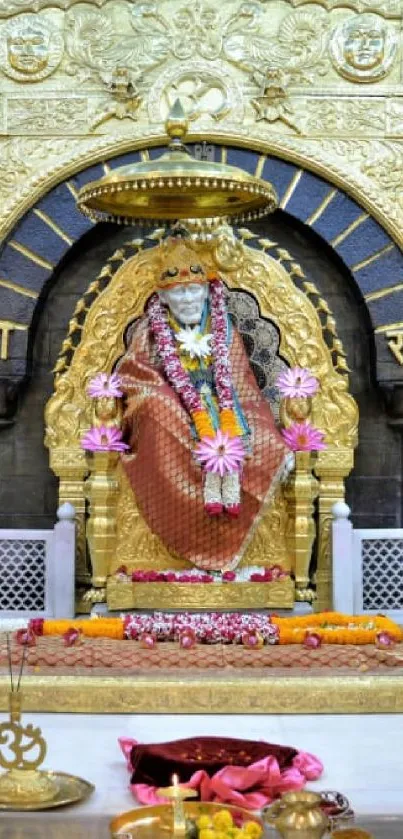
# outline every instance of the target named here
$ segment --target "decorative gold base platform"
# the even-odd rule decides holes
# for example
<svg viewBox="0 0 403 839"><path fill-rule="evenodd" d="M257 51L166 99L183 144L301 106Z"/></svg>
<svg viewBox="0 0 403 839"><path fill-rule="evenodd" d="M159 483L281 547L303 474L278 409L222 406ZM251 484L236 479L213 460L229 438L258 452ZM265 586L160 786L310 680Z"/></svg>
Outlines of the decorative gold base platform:
<svg viewBox="0 0 403 839"><path fill-rule="evenodd" d="M209 584L199 583L135 583L122 581L110 577L107 584L107 604L111 611L126 609L170 610L174 608L180 611L187 610L201 611L206 610L261 609L292 609L295 604L295 589L293 581L289 577L284 580L261 584L255 583L213 583Z"/></svg>
<svg viewBox="0 0 403 839"><path fill-rule="evenodd" d="M212 674L204 670L203 674L176 677L172 674L143 676L134 675L109 677L95 676L38 676L26 676L24 684L24 707L27 712L86 713L189 714L256 714L403 713L403 675L314 675L312 671L299 675L262 675L261 671L252 675L239 675L228 678L222 671ZM6 677L0 677L0 712L8 708L9 681Z"/></svg>

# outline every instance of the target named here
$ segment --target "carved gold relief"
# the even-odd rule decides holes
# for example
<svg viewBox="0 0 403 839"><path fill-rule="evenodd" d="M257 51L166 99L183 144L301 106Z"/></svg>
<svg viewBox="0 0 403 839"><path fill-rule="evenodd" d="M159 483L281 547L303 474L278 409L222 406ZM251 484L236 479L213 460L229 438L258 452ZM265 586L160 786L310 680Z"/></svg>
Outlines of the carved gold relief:
<svg viewBox="0 0 403 839"><path fill-rule="evenodd" d="M16 98L9 98L7 102L7 132L21 134L30 131L40 134L47 132L55 133L70 132L82 132L87 129L88 121L88 97L74 97L67 99L53 98L43 98L20 97Z"/></svg>
<svg viewBox="0 0 403 839"><path fill-rule="evenodd" d="M359 13L364 12L376 12L385 16L385 18L401 18L402 14L401 0L318 0L320 6L329 11L339 8L347 8ZM310 4L313 0L290 0L291 5L298 7L303 5ZM262 1L267 3L267 0Z"/></svg>
<svg viewBox="0 0 403 839"><path fill-rule="evenodd" d="M192 122L202 117L209 117L215 122L221 122L231 113L232 119L241 123L244 113L244 106L242 92L239 84L226 71L225 63L219 61L215 62L213 70L211 63L201 59L194 59L188 69L178 68L177 65L171 66L159 74L155 84L151 87L148 97L148 109L151 122L165 120L175 101L179 97L188 119Z"/></svg>
<svg viewBox="0 0 403 839"><path fill-rule="evenodd" d="M63 55L64 45L61 33L49 25L45 19L33 14L25 14L12 19L0 32L0 44L1 70L9 77L20 82L38 82L52 74L60 63Z"/></svg>
<svg viewBox="0 0 403 839"><path fill-rule="evenodd" d="M265 72L260 95L252 100L252 104L256 111L257 117L257 121L264 120L271 124L281 122L298 133L301 133L301 129L297 124L294 109L289 100L289 96L286 87L286 74L281 70L268 67Z"/></svg>
<svg viewBox="0 0 403 839"><path fill-rule="evenodd" d="M20 12L30 11L31 12L37 12L50 7L66 10L78 3L82 3L84 0L2 0L0 11L0 18L14 15ZM111 1L109 0L85 0L87 5L93 5L100 7Z"/></svg>
<svg viewBox="0 0 403 839"><path fill-rule="evenodd" d="M311 672L300 675L275 675L271 672L266 676L245 672L238 676L232 670L226 676L220 667L217 674L211 672L189 672L169 677L160 673L143 675L136 672L132 677L109 675L101 676L92 672L88 675L42 675L35 673L24 679L24 708L30 712L99 714L104 713L127 714L216 714L218 707L223 714L312 714L312 709L323 714L358 714L403 713L403 698L401 688L401 675L342 674L315 675ZM0 676L0 707L3 712L8 709L9 677ZM58 825L55 834L60 837L60 830Z"/></svg>
<svg viewBox="0 0 403 839"><path fill-rule="evenodd" d="M175 603L175 608L183 610L224 610L229 608L236 609L290 609L294 604L294 584L289 577L283 581L276 581L268 584L244 583L232 583L204 585L180 583L150 583L136 584L120 582L113 578L109 579L107 587L107 598L108 606L111 610L132 609L153 609L170 610Z"/></svg>
<svg viewBox="0 0 403 839"><path fill-rule="evenodd" d="M331 133L341 132L344 134L363 135L384 134L386 122L386 103L383 99L374 97L359 100L345 97L331 100L321 97L313 99L305 99L306 115L304 119L304 134L322 134L327 131Z"/></svg>
<svg viewBox="0 0 403 839"><path fill-rule="evenodd" d="M157 4L128 0L89 0L85 3L72 0L2 0L0 12L0 40L3 50L0 120L0 236L5 235L24 212L51 187L81 168L112 156L163 141L163 121L172 98L179 94L185 102L195 139L254 148L306 166L349 192L403 245L403 205L394 181L394 157L402 158L402 107L396 87L401 45L397 21L403 16L400 0L322 0L314 5L303 0L230 1L218 8L209 0L162 0ZM373 21L377 35L367 44L364 23ZM377 96L362 95L365 79L375 83ZM397 136L393 153L385 152L382 138ZM8 31L19 33L16 45L6 37ZM24 20L33 21L37 30L25 27ZM364 146L356 138L369 137ZM341 75L344 64L348 76Z"/></svg>
<svg viewBox="0 0 403 839"><path fill-rule="evenodd" d="M351 17L335 28L330 41L330 52L335 69L343 76L351 81L368 83L377 81L385 76L390 70L396 57L397 51L398 35L393 26L375 14L364 14Z"/></svg>

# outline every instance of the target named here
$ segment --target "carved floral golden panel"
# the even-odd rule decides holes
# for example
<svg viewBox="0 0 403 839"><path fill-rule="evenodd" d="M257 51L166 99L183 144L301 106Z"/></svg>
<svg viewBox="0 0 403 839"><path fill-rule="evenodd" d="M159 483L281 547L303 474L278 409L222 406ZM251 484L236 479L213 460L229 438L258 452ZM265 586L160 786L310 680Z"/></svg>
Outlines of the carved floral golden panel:
<svg viewBox="0 0 403 839"><path fill-rule="evenodd" d="M348 189L355 197L370 196L379 217L391 220L397 231L403 227L403 208L396 177L402 163L403 86L402 81L401 0L262 0L254 2L231 0L219 6L210 0L167 0L145 4L137 0L2 0L0 12L0 168L0 235L5 233L28 207L54 184L91 163L163 138L163 122L173 101L179 96L190 120L193 136L237 145L258 144L266 151L308 166Z"/></svg>

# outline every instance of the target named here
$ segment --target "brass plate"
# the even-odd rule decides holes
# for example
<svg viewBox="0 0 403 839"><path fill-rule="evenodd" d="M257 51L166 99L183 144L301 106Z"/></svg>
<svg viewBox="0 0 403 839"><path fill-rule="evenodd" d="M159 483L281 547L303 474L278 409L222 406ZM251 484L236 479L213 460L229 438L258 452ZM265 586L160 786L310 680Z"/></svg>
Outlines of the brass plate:
<svg viewBox="0 0 403 839"><path fill-rule="evenodd" d="M27 811L37 811L57 808L71 804L82 802L90 796L95 788L92 784L76 776L61 772L46 771L42 773L58 783L59 787L57 795L52 799L48 801L37 803L24 803L17 805L0 803L0 811L14 811L18 812Z"/></svg>
<svg viewBox="0 0 403 839"><path fill-rule="evenodd" d="M159 804L131 810L116 817L111 821L110 826L112 837L136 837L136 839L165 839L173 834L173 807L168 804ZM212 814L223 809L224 805L219 803L184 802L185 813L188 818L195 819L204 814ZM225 805L225 809L235 814L243 816L245 821L256 821L263 826L262 821L249 811L240 807Z"/></svg>

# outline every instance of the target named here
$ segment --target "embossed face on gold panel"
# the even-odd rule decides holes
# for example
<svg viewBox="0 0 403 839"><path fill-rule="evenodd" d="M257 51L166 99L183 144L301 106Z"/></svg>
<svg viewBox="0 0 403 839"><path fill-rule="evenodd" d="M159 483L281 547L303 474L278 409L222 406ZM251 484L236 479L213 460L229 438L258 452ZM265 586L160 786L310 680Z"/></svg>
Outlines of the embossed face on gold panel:
<svg viewBox="0 0 403 839"><path fill-rule="evenodd" d="M30 75L40 72L47 67L49 59L49 40L41 30L37 29L33 26L26 29L7 38L7 54L8 60L12 68L18 72Z"/></svg>
<svg viewBox="0 0 403 839"><path fill-rule="evenodd" d="M332 33L329 46L331 59L336 70L340 75L354 82L375 82L383 78L390 71L397 54L398 35L396 27L391 23L372 13L355 14L336 26Z"/></svg>
<svg viewBox="0 0 403 839"><path fill-rule="evenodd" d="M59 65L63 55L64 47L64 40L62 32L54 27L45 15L29 13L15 16L0 29L0 68L10 78L19 82L38 82L52 74Z"/></svg>
<svg viewBox="0 0 403 839"><path fill-rule="evenodd" d="M369 70L374 68L380 64L384 58L386 34L385 30L381 25L375 26L368 23L362 23L355 26L352 25L346 39L344 46L344 55L348 63L359 70Z"/></svg>

